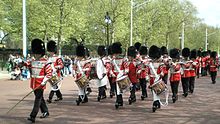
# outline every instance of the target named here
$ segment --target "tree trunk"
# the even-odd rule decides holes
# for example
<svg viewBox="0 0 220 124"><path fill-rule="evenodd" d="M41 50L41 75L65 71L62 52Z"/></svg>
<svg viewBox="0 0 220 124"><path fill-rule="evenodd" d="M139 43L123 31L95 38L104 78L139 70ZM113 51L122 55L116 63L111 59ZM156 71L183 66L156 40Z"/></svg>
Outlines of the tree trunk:
<svg viewBox="0 0 220 124"><path fill-rule="evenodd" d="M62 35L63 22L64 14L64 0L61 0L60 9L60 24L59 28L58 37L57 50L59 50L59 56L61 53L60 48L62 47L60 47Z"/></svg>

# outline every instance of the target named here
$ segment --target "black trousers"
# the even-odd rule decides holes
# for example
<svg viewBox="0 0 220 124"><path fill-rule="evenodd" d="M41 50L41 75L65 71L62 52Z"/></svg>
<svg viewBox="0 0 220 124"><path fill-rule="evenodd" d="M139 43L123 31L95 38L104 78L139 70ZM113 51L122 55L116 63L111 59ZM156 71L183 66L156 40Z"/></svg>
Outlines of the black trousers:
<svg viewBox="0 0 220 124"><path fill-rule="evenodd" d="M98 88L99 94L98 92L98 97L106 97L106 93L105 90L106 86L102 86Z"/></svg>
<svg viewBox="0 0 220 124"><path fill-rule="evenodd" d="M163 80L165 84L167 84L168 76L168 74L166 74L162 77L162 81Z"/></svg>
<svg viewBox="0 0 220 124"><path fill-rule="evenodd" d="M207 74L207 72L206 67L202 67L201 70L202 76L206 76Z"/></svg>
<svg viewBox="0 0 220 124"><path fill-rule="evenodd" d="M43 95L44 90L42 89L37 89L34 91L35 97L35 99L33 108L31 113L30 116L34 118L37 116L39 110L40 108L42 113L48 112L48 109L45 101Z"/></svg>
<svg viewBox="0 0 220 124"><path fill-rule="evenodd" d="M60 90L55 91L51 90L49 94L49 98L51 101L54 95L55 92L57 97L58 98L62 98L62 94L61 94Z"/></svg>
<svg viewBox="0 0 220 124"><path fill-rule="evenodd" d="M210 72L212 83L215 83L216 81L217 71L212 72L214 71L212 71Z"/></svg>
<svg viewBox="0 0 220 124"><path fill-rule="evenodd" d="M131 100L135 100L136 98L135 91L136 93L136 84L132 84L132 86L130 88L130 96Z"/></svg>
<svg viewBox="0 0 220 124"><path fill-rule="evenodd" d="M140 85L142 90L142 96L147 97L147 90L146 86L147 82L145 78L140 78L139 81L140 81Z"/></svg>
<svg viewBox="0 0 220 124"><path fill-rule="evenodd" d="M193 93L194 92L195 78L196 77L190 77L189 80L189 89L190 93Z"/></svg>
<svg viewBox="0 0 220 124"><path fill-rule="evenodd" d="M197 78L201 77L200 76L199 69L200 71L199 67L196 71Z"/></svg>
<svg viewBox="0 0 220 124"><path fill-rule="evenodd" d="M113 82L113 78L111 77L109 77L110 87L110 94L115 94L116 92L116 82Z"/></svg>
<svg viewBox="0 0 220 124"><path fill-rule="evenodd" d="M179 81L172 81L174 82L170 82L172 94L174 94L172 96L173 98L177 98L178 91Z"/></svg>
<svg viewBox="0 0 220 124"><path fill-rule="evenodd" d="M188 94L189 82L189 78L181 78L182 84L183 92L185 95Z"/></svg>

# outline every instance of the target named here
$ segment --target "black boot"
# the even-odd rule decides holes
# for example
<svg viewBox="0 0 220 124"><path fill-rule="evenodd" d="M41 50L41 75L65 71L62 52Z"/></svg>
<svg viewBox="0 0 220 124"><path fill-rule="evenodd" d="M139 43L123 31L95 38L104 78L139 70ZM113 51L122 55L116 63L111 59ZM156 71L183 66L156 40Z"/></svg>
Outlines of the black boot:
<svg viewBox="0 0 220 124"><path fill-rule="evenodd" d="M78 98L76 101L77 105L79 105L82 101L80 94Z"/></svg>
<svg viewBox="0 0 220 124"><path fill-rule="evenodd" d="M173 103L177 102L176 101L176 97L173 96L172 99Z"/></svg>
<svg viewBox="0 0 220 124"><path fill-rule="evenodd" d="M86 94L82 102L83 103L87 103L88 102L88 98Z"/></svg>
<svg viewBox="0 0 220 124"><path fill-rule="evenodd" d="M49 103L52 103L52 100L51 99L47 99L48 104Z"/></svg>
<svg viewBox="0 0 220 124"><path fill-rule="evenodd" d="M30 122L35 123L35 118L30 116L30 117L27 118L27 120L32 121Z"/></svg>
<svg viewBox="0 0 220 124"><path fill-rule="evenodd" d="M45 118L49 116L49 112L45 112L42 114L43 115L39 117L41 118Z"/></svg>

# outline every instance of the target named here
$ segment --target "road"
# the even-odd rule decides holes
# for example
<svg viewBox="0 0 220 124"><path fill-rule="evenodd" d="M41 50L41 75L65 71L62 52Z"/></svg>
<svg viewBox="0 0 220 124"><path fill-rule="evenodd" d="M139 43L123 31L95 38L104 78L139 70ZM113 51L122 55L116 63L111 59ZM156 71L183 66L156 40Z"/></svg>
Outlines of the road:
<svg viewBox="0 0 220 124"><path fill-rule="evenodd" d="M169 98L169 104L167 107L163 107L159 110L152 114L152 99L151 92L148 90L149 97L143 101L140 100L140 91L136 93L137 97L137 102L131 105L128 105L128 100L129 92L125 93L124 98L124 106L116 110L114 106L115 98L108 98L97 103L97 89L94 80L91 84L93 92L89 96L89 103L81 104L77 107L75 101L77 97L77 87L74 83L72 77L67 77L63 79L63 84L61 90L64 99L62 101L54 102L50 104L47 104L49 109L50 114L49 118L41 119L38 117L42 114L39 112L35 123L42 124L110 124L136 124L134 123L147 124L220 124L220 78L218 77L216 84L211 84L211 81L209 77L202 77L196 80L195 93L185 98L181 97L182 92L182 88L180 84L179 89L179 100L173 104L170 96ZM34 95L32 94L23 101L13 110L8 114L5 113L30 91L29 84L29 80L25 81L13 81L5 78L0 80L1 87L0 88L0 124L25 124L31 123L26 120L30 113L33 105ZM50 89L50 87L48 83L44 95L47 100ZM107 93L109 94L109 90Z"/></svg>

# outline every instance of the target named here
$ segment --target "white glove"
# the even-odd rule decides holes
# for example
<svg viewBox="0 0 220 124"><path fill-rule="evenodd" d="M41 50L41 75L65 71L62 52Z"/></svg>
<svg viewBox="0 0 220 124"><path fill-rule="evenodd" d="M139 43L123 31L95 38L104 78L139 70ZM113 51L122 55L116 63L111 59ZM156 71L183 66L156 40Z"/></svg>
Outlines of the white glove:
<svg viewBox="0 0 220 124"><path fill-rule="evenodd" d="M46 82L42 82L41 85L41 86L45 86L46 84Z"/></svg>

